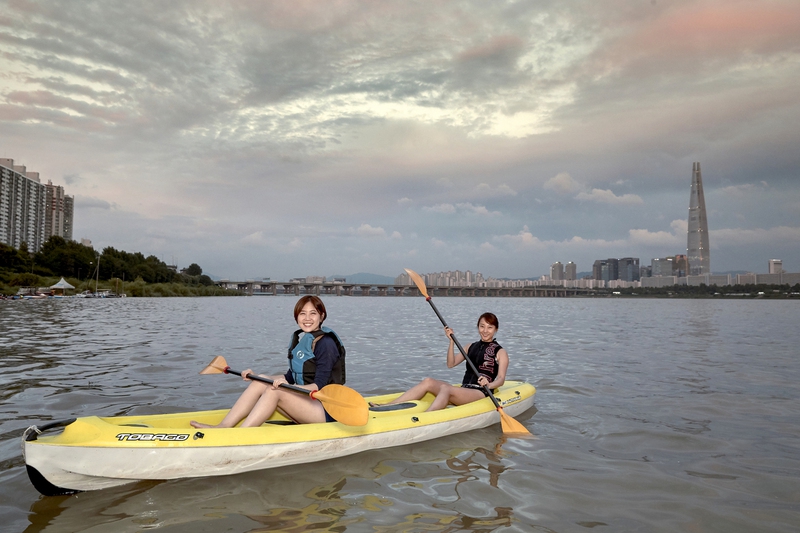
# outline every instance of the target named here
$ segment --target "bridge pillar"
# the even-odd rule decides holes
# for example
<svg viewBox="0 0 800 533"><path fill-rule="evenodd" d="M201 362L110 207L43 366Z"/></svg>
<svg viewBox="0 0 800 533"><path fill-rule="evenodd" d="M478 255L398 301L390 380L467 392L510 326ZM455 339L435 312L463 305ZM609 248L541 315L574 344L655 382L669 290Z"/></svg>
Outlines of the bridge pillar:
<svg viewBox="0 0 800 533"><path fill-rule="evenodd" d="M407 286L394 286L394 294L397 296L401 296L404 294L406 287Z"/></svg>
<svg viewBox="0 0 800 533"><path fill-rule="evenodd" d="M370 290L372 287L372 285L360 285L361 291L361 295L364 296L369 296L370 294Z"/></svg>
<svg viewBox="0 0 800 533"><path fill-rule="evenodd" d="M284 292L284 294L292 294L299 295L299 286L295 284L283 284Z"/></svg>

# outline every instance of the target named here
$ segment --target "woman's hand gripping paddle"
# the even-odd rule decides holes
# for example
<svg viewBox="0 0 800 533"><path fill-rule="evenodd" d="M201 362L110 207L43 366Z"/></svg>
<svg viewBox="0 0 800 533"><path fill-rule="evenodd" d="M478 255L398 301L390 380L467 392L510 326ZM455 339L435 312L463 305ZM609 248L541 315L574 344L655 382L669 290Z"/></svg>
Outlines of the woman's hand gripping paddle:
<svg viewBox="0 0 800 533"><path fill-rule="evenodd" d="M327 412L337 421L347 425L362 426L368 422L369 416L369 409L366 400L356 391L346 386L335 384L328 385L316 391L312 391L286 383L281 383L279 386L301 394L305 394L321 402ZM199 374L233 374L241 376L241 372L231 369L223 356L216 356L209 365L202 370ZM247 378L272 385L273 380L250 373Z"/></svg>
<svg viewBox="0 0 800 533"><path fill-rule="evenodd" d="M485 385L483 388L496 407L501 416L501 424L503 432L506 436L519 438L532 437L531 433L519 422L505 412L489 389ZM428 293L424 281L419 274L409 269L404 269L408 274L426 300L430 305L440 320L444 327L449 327L439 312ZM468 358L467 354L453 333L451 337L473 372L478 375L478 371L473 362Z"/></svg>

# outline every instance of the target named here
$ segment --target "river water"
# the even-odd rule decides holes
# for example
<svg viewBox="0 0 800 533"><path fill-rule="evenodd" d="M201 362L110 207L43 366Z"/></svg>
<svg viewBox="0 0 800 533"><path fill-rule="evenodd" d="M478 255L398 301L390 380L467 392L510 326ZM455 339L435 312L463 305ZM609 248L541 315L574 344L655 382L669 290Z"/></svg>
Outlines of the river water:
<svg viewBox="0 0 800 533"><path fill-rule="evenodd" d="M62 497L41 497L28 481L19 443L22 432L29 424L84 415L144 414L230 407L244 386L235 376L197 374L216 355L224 355L233 368L272 372L283 371L295 297L267 296L244 298L156 298L105 300L0 301L0 530L44 532L110 531L217 532L285 531L388 532L634 531L659 532L795 532L800 520L800 301L651 299L435 298L438 307L464 345L476 339L475 322L482 311L493 311L500 319L499 341L511 355L510 379L528 380L537 387L535 408L516 418L535 435L534 439L504 439L499 425L468 434L332 460L233 476L144 483ZM330 318L325 323L338 332L348 349L348 384L365 395L405 389L427 375L458 382L464 369L445 368L446 339L436 316L421 297L328 297L324 298Z"/></svg>

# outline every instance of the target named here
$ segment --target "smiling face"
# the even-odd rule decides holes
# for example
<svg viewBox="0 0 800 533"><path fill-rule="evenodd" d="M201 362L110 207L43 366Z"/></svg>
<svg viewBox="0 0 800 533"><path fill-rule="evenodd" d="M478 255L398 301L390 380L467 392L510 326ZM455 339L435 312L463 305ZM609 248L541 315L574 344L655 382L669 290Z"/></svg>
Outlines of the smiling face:
<svg viewBox="0 0 800 533"><path fill-rule="evenodd" d="M486 342L490 342L494 337L497 331L497 327L491 324L482 318L481 318L478 324L478 331L482 341Z"/></svg>
<svg viewBox="0 0 800 533"><path fill-rule="evenodd" d="M307 333L309 333L320 329L321 324L324 320L325 316L316 309L313 303L309 301L302 308L297 315L297 323L301 330Z"/></svg>

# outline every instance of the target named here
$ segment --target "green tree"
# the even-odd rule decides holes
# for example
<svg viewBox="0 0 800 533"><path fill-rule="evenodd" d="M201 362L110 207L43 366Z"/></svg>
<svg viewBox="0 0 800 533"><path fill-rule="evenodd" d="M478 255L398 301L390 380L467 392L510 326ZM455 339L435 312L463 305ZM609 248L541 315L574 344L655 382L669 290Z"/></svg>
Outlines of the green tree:
<svg viewBox="0 0 800 533"><path fill-rule="evenodd" d="M186 274L190 276L198 276L202 275L203 271L201 267L195 263L193 263L185 270L185 274Z"/></svg>
<svg viewBox="0 0 800 533"><path fill-rule="evenodd" d="M30 255L0 242L0 268L15 272L24 270L26 266L29 266Z"/></svg>
<svg viewBox="0 0 800 533"><path fill-rule="evenodd" d="M10 280L9 284L13 286L27 286L36 287L40 285L40 279L38 275L31 273L21 273L17 275Z"/></svg>
<svg viewBox="0 0 800 533"><path fill-rule="evenodd" d="M35 257L36 265L40 270L45 269L53 275L68 277L88 277L94 267L92 263L96 262L95 251L91 248L73 241L68 241L58 236L51 236L44 244Z"/></svg>

